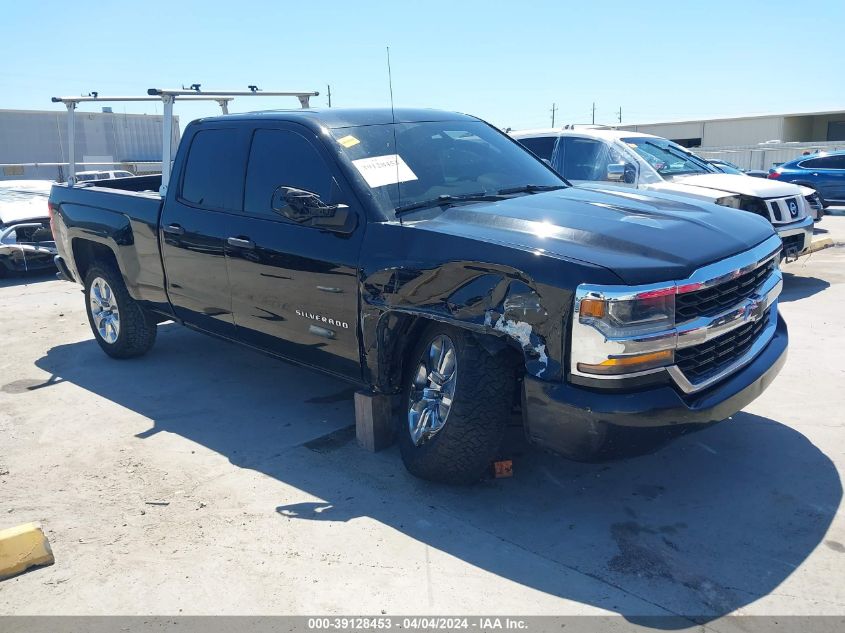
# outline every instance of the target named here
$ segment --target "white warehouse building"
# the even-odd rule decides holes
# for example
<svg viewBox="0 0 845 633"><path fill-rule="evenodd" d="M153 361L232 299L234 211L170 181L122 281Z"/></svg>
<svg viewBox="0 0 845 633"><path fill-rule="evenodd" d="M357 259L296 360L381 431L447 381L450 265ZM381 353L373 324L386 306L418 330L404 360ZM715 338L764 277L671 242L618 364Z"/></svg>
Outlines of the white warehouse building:
<svg viewBox="0 0 845 633"><path fill-rule="evenodd" d="M759 115L714 119L679 121L618 126L622 129L651 134L672 140L707 158L717 158L734 163L744 169L766 169L800 156L806 152L829 151L845 148L845 110Z"/></svg>
<svg viewBox="0 0 845 633"><path fill-rule="evenodd" d="M137 174L161 171L162 141L162 115L154 115L116 113L108 111L90 113L79 108L76 112L75 153L78 171L105 169L124 169ZM64 109L53 111L14 110L0 110L0 180L19 179L47 179L65 181L68 160L67 113ZM173 143L178 144L179 134L179 118L174 116L173 131Z"/></svg>

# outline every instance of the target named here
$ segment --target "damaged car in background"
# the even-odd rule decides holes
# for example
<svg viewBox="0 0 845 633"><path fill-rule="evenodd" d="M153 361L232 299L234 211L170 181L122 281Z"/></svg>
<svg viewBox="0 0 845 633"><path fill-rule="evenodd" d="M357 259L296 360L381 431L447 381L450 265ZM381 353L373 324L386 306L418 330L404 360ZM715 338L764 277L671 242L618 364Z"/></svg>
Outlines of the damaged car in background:
<svg viewBox="0 0 845 633"><path fill-rule="evenodd" d="M557 171L573 184L594 188L623 187L670 194L715 203L719 205L752 213L768 220L783 241L783 257L793 258L807 250L812 240L815 208L820 201L814 191L788 183L750 178L743 174L726 173L683 147L667 139L647 134L595 126L568 126L563 129L512 131L511 135L542 158L546 158Z"/></svg>
<svg viewBox="0 0 845 633"><path fill-rule="evenodd" d="M724 420L761 395L786 360L787 328L778 310L781 241L762 217L679 196L573 187L533 154L491 125L471 116L432 110L336 109L249 113L193 121L184 132L168 183L159 176L99 181L84 186L54 185L50 198L61 275L84 286L84 304L95 339L106 354L119 359L141 356L154 345L158 323L170 320L348 380L370 392L396 398L396 435L405 467L420 478L457 483L475 482L489 469L514 414L520 414L528 440L574 459L602 459Z"/></svg>
<svg viewBox="0 0 845 633"><path fill-rule="evenodd" d="M21 273L40 270L55 270L54 260L56 249L49 223L47 202L52 181L0 181L0 277L10 273Z"/></svg>
<svg viewBox="0 0 845 633"><path fill-rule="evenodd" d="M816 190L810 187L801 185L796 183L806 203L807 211L808 215L813 218L814 222L821 221L825 213L823 200ZM707 163L721 173L767 178L768 172L759 172L763 175L757 176L750 172L743 171L734 164L727 161L715 159L706 159L696 155L699 158Z"/></svg>

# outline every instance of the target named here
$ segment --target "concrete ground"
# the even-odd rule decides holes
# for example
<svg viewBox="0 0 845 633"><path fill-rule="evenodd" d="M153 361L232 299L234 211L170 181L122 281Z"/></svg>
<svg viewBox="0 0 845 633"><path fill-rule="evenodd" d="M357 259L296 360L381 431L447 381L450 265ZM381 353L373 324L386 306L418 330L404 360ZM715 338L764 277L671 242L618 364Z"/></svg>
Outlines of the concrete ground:
<svg viewBox="0 0 845 633"><path fill-rule="evenodd" d="M0 583L0 614L569 614L620 613L630 619L649 614L702 614L707 620L726 614L845 614L845 515L841 510L845 449L845 315L845 216L824 218L818 234L839 244L787 265L781 309L790 326L791 350L786 367L764 395L728 422L679 440L649 456L594 466L569 462L516 442L513 446L515 477L452 489L415 480L404 471L396 449L368 455L354 443L352 389L346 384L171 325L162 326L156 348L141 360L117 362L102 355L88 328L79 287L44 277L0 281L0 528L41 520L55 552L56 564Z"/></svg>

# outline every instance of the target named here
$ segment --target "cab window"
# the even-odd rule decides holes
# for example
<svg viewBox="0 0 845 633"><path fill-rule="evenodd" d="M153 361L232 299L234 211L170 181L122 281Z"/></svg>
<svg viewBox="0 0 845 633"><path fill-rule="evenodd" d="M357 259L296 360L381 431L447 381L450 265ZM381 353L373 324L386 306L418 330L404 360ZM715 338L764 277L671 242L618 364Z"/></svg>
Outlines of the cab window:
<svg viewBox="0 0 845 633"><path fill-rule="evenodd" d="M517 139L519 143L534 153L534 154L543 159L550 160L552 156L555 144L556 137L552 136L545 137L538 137Z"/></svg>
<svg viewBox="0 0 845 633"><path fill-rule="evenodd" d="M620 161L614 159L614 154L611 147L605 141L581 137L568 137L561 137L556 148L552 162L553 166L568 180L585 181L602 181L607 180L607 166L611 163Z"/></svg>
<svg viewBox="0 0 845 633"><path fill-rule="evenodd" d="M333 177L329 167L315 146L299 133L287 130L258 129L254 132L247 170L244 200L244 212L250 215L279 219L283 217L279 212L272 209L273 194L281 186L305 190L316 194L325 202L331 202Z"/></svg>
<svg viewBox="0 0 845 633"><path fill-rule="evenodd" d="M227 211L240 211L242 204L244 177L245 147L239 130L234 128L200 130L193 138L186 161L181 193L181 198L184 202L207 209Z"/></svg>

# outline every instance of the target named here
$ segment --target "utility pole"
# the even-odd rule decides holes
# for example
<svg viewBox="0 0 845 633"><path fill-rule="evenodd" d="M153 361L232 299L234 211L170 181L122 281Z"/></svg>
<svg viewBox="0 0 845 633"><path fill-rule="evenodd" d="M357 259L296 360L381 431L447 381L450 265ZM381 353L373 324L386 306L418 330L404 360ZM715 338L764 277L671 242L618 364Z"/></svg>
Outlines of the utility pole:
<svg viewBox="0 0 845 633"><path fill-rule="evenodd" d="M331 100L331 92L330 85L327 84L327 91L328 107L330 108L332 107Z"/></svg>
<svg viewBox="0 0 845 633"><path fill-rule="evenodd" d="M595 102L593 102L592 105L592 123L594 126L595 122L595 113L596 109Z"/></svg>
<svg viewBox="0 0 845 633"><path fill-rule="evenodd" d="M622 124L622 108L620 105L620 107L617 114L618 116L618 123Z"/></svg>
<svg viewBox="0 0 845 633"><path fill-rule="evenodd" d="M552 103L551 114L551 127L554 128L555 124L555 114L557 109L556 103Z"/></svg>

